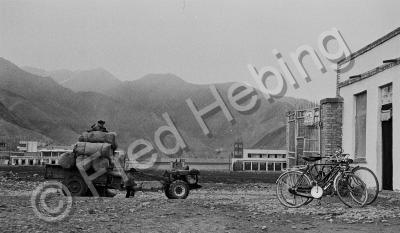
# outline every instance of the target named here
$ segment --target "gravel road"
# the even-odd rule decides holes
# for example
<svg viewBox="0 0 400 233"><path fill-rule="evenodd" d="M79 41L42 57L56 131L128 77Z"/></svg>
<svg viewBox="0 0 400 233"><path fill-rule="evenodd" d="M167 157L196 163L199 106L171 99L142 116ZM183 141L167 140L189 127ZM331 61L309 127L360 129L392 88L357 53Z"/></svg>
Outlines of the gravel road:
<svg viewBox="0 0 400 233"><path fill-rule="evenodd" d="M400 194L392 192L382 192L377 202L370 206L363 208L351 209L346 207L335 197L324 197L321 202L314 201L307 206L296 209L290 209L283 207L275 197L275 184L224 184L212 183L204 184L202 189L192 191L187 200L168 200L162 192L144 193L139 192L134 198L126 199L122 192L113 198L96 198L84 197L74 198L71 212L67 218L60 222L50 223L40 220L33 210L31 202L32 190L44 181L22 180L0 177L0 232L151 232L296 232L400 232ZM47 203L57 205L57 201L66 198L55 194L47 199Z"/></svg>

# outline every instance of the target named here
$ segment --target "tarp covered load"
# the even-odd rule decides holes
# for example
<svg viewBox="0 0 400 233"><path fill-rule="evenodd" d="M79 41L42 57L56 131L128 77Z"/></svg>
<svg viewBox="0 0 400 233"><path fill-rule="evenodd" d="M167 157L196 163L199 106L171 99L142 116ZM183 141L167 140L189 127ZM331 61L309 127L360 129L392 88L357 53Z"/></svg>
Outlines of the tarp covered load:
<svg viewBox="0 0 400 233"><path fill-rule="evenodd" d="M74 151L78 156L80 155L91 156L98 152L100 153L100 157L112 158L113 154L113 151L111 147L111 144L107 143L96 143L82 142L78 142L75 146Z"/></svg>
<svg viewBox="0 0 400 233"><path fill-rule="evenodd" d="M83 168L86 170L93 168L94 171L99 171L104 168L105 169L107 169L111 167L109 159L104 157L98 157L93 160L89 157L91 156L84 155L80 155L76 158L76 162L77 166L80 162L81 163Z"/></svg>
<svg viewBox="0 0 400 233"><path fill-rule="evenodd" d="M99 131L93 131L91 132L85 132L79 137L78 141L81 142L100 143L107 143L111 144L113 149L115 149L117 148L116 137L116 133L110 132L111 133Z"/></svg>
<svg viewBox="0 0 400 233"><path fill-rule="evenodd" d="M114 154L111 144L107 143L98 143L82 142L78 142L75 146L74 151L77 155L76 164L82 162L86 159L91 162L85 162L83 167L87 170L91 167L96 171L98 171L104 168L105 169L112 167L112 161Z"/></svg>
<svg viewBox="0 0 400 233"><path fill-rule="evenodd" d="M72 152L66 152L61 155L59 161L58 160L59 165L63 167L64 168L69 169L75 166L75 154Z"/></svg>
<svg viewBox="0 0 400 233"><path fill-rule="evenodd" d="M92 168L96 171L100 171L102 169L106 169L110 168L110 161L106 158L100 158L102 157L98 158L92 162Z"/></svg>
<svg viewBox="0 0 400 233"><path fill-rule="evenodd" d="M91 168L96 171L103 169L107 169L115 167L113 160L116 147L117 149L116 137L116 133L111 132L95 131L89 132L83 132L78 141L75 145L73 152L62 154L60 161L60 165L66 168L71 168L81 163L86 171ZM115 158L119 161L123 163L125 159L121 158Z"/></svg>

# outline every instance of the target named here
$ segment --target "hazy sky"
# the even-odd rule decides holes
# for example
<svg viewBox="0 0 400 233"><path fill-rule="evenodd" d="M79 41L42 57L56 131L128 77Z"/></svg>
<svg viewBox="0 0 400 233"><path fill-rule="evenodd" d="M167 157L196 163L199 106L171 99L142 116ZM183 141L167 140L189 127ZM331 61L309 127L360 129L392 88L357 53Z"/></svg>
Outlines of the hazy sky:
<svg viewBox="0 0 400 233"><path fill-rule="evenodd" d="M139 78L148 73L173 73L190 82L197 83L207 83L237 81L251 82L252 79L246 65L251 64L257 67L270 65L279 68L275 58L271 52L273 48L281 51L290 68L294 69L288 55L301 45L308 44L317 50L317 38L322 32L335 27L339 30L352 51L356 50L400 26L400 0L381 1L363 0L334 0L330 1L312 0L241 1L195 0L92 1L84 0L50 0L10 1L0 0L0 56L5 58L21 66L31 66L51 70L64 68L74 70L102 67L108 70L121 80L131 80ZM322 74L311 66L310 73L312 81L308 83L301 82L297 90L289 89L287 95L312 99L334 96L335 90L335 73L328 68L329 72ZM326 60L322 60L326 66L331 64Z"/></svg>

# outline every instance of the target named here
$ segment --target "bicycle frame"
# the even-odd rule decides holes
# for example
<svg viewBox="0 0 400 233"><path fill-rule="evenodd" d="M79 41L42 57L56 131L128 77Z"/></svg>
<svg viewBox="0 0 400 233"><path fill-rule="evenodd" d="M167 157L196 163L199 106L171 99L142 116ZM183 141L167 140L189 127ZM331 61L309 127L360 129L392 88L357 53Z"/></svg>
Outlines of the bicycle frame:
<svg viewBox="0 0 400 233"><path fill-rule="evenodd" d="M350 167L348 163L325 163L323 164L314 164L310 165L308 164L305 170L299 180L302 180L303 176L308 176L311 180L313 186L318 185L325 191L332 185L334 184L340 175L344 173L350 173L349 168ZM299 189L302 190L310 191L312 187L298 187L302 185L296 182L295 189L291 191L292 194L300 196L309 198L313 198L312 196L298 191ZM327 174L323 174L323 168L326 166L331 168ZM313 168L317 173L317 178L312 174ZM318 170L317 167L323 167L322 169ZM321 176L319 180L319 176Z"/></svg>

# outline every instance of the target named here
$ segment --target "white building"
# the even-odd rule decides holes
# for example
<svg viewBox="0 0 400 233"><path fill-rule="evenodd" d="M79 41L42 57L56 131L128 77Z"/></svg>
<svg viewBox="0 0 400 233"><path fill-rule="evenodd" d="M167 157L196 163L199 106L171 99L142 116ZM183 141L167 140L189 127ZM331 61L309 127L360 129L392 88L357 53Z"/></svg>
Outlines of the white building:
<svg viewBox="0 0 400 233"><path fill-rule="evenodd" d="M279 172L286 169L288 165L288 159L286 150L277 150L255 149L243 149L243 158L232 158L231 163L231 169L235 171L239 170L248 171L258 171L275 172ZM237 166L236 164L242 164Z"/></svg>
<svg viewBox="0 0 400 233"><path fill-rule="evenodd" d="M44 148L38 148L41 144L37 142L31 141L20 141L18 148L19 152L10 152L10 165L29 166L35 165L52 164L58 164L58 162L60 155L66 152L73 151L69 147L57 146L50 147Z"/></svg>
<svg viewBox="0 0 400 233"><path fill-rule="evenodd" d="M18 151L25 152L38 152L38 150L39 142L35 141L20 141L18 146L17 147Z"/></svg>
<svg viewBox="0 0 400 233"><path fill-rule="evenodd" d="M40 164L58 164L59 158L63 153L69 152L73 151L71 149L59 148L48 148L44 149L41 149L39 150L40 154Z"/></svg>
<svg viewBox="0 0 400 233"><path fill-rule="evenodd" d="M367 166L375 172L381 185L381 188L391 190L400 190L400 170L395 168L400 165L400 144L400 31L400 27L361 49L338 63L338 93L343 99L343 131L342 143L344 151L351 154L357 163L363 166ZM351 68L346 68L347 64L352 64Z"/></svg>

